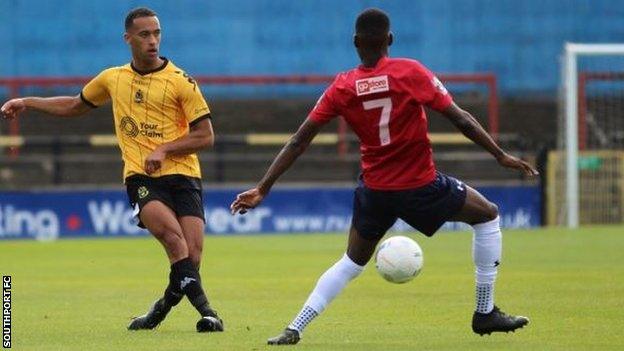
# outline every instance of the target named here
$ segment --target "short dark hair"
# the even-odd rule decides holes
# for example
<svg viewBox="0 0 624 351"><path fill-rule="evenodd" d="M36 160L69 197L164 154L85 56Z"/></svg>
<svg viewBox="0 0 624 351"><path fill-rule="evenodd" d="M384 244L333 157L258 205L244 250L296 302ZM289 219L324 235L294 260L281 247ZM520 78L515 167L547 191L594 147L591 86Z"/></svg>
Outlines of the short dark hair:
<svg viewBox="0 0 624 351"><path fill-rule="evenodd" d="M131 27L132 27L134 19L144 17L153 17L157 16L156 12L146 7L140 7L132 10L128 13L125 19L125 29L127 30Z"/></svg>
<svg viewBox="0 0 624 351"><path fill-rule="evenodd" d="M384 36L390 31L390 20L387 14L383 11L377 8L370 8L361 12L357 17L355 26L356 34L369 37L375 37Z"/></svg>

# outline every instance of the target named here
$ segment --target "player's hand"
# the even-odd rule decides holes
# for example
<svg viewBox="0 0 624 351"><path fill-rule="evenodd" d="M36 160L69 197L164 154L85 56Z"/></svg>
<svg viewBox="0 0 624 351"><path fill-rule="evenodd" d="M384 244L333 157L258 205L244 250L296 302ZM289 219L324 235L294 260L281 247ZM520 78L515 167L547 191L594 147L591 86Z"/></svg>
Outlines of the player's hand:
<svg viewBox="0 0 624 351"><path fill-rule="evenodd" d="M149 154L145 160L144 168L146 173L150 175L154 173L160 169L164 160L165 160L166 154L161 148L156 148L153 152Z"/></svg>
<svg viewBox="0 0 624 351"><path fill-rule="evenodd" d="M18 98L16 99L12 99L6 102L0 109L0 113L4 119L13 119L17 117L21 113L27 109L23 100L23 99Z"/></svg>
<svg viewBox="0 0 624 351"><path fill-rule="evenodd" d="M258 188L254 188L237 195L235 201L231 204L230 209L232 214L238 213L242 214L246 213L250 209L255 208L263 199L265 195L261 193Z"/></svg>
<svg viewBox="0 0 624 351"><path fill-rule="evenodd" d="M497 158L499 164L504 167L516 169L523 171L524 174L528 176L535 176L540 173L534 168L526 162L518 158L508 154L504 153L503 155Z"/></svg>

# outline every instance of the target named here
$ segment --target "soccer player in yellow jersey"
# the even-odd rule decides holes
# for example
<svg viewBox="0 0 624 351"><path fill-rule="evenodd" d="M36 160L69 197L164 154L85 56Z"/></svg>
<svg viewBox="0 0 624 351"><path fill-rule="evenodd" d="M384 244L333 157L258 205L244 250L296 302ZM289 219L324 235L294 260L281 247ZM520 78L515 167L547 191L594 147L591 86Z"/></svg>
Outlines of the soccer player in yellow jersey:
<svg viewBox="0 0 624 351"><path fill-rule="evenodd" d="M61 117L72 117L82 115L112 99L116 133L124 164L124 180L131 205L135 208L139 226L144 227L163 244L171 265L168 285L162 298L158 299L145 315L133 319L127 329L134 330L155 328L166 316L172 307L178 304L185 295L202 316L195 326L198 332L223 331L223 323L209 304L201 284L199 269L203 245L204 217L199 163L196 152L213 145L214 138L209 109L195 81L166 58L159 56L161 29L156 13L148 8L136 8L126 16L124 39L131 49L133 61L125 65L106 69L88 83L79 95L47 98L31 97L13 99L2 105L1 114L11 120L27 109L33 109Z"/></svg>

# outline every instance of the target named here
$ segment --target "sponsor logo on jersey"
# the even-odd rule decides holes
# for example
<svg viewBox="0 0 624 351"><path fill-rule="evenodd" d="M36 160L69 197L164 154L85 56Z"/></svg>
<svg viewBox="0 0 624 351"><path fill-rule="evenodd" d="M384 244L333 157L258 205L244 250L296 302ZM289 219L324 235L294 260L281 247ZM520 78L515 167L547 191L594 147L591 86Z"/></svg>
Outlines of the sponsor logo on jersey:
<svg viewBox="0 0 624 351"><path fill-rule="evenodd" d="M142 79L134 79L132 83L132 84L137 85L139 85L146 86L150 84L146 81Z"/></svg>
<svg viewBox="0 0 624 351"><path fill-rule="evenodd" d="M380 92L384 92L389 91L389 87L388 76L384 75L385 76L372 77L355 81L357 96L367 95Z"/></svg>
<svg viewBox="0 0 624 351"><path fill-rule="evenodd" d="M163 136L162 132L159 132L160 127L158 124L141 122L140 125L140 134L151 138L162 138Z"/></svg>
<svg viewBox="0 0 624 351"><path fill-rule="evenodd" d="M158 124L152 123L140 122L140 124L137 124L132 117L124 116L120 122L119 129L126 135L133 138L139 135L145 136L151 138L163 138L163 132L158 130L162 128Z"/></svg>
<svg viewBox="0 0 624 351"><path fill-rule="evenodd" d="M174 73L178 74L182 74L183 77L186 78L189 83L193 85L193 91L195 91L197 86L197 84L195 80L190 76L186 73L182 71L174 71Z"/></svg>
<svg viewBox="0 0 624 351"><path fill-rule="evenodd" d="M121 118L119 129L128 136L132 137L136 137L139 133L139 129L137 124L136 123L131 117L127 116Z"/></svg>

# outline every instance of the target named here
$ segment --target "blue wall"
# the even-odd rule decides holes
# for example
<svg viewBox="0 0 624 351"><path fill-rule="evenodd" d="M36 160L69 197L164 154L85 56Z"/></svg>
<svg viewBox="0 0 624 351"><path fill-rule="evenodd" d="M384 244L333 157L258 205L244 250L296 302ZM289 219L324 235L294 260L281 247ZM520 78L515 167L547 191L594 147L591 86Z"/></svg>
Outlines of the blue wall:
<svg viewBox="0 0 624 351"><path fill-rule="evenodd" d="M370 6L378 6L388 11L392 18L396 41L391 55L416 57L438 72L460 72L493 71L499 75L502 93L517 94L529 91L554 93L558 83L558 56L565 41L603 42L624 41L624 7L620 0L573 0L565 1L543 0L397 0L393 1L335 0L288 0L136 1L32 0L26 1L2 0L0 7L0 76L45 76L94 75L107 66L128 62L128 51L122 39L124 14L132 7L147 4L159 13L164 32L162 52L192 74L217 74L222 75L310 73L331 74L347 69L358 62L351 44L354 18L359 11Z"/></svg>

